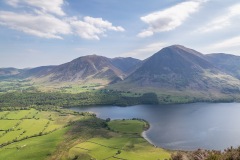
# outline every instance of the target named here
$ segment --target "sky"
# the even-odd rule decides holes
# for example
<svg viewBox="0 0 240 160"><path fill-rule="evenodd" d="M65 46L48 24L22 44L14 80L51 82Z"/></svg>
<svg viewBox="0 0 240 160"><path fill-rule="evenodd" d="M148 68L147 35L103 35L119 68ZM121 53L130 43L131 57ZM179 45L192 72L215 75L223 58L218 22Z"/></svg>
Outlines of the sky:
<svg viewBox="0 0 240 160"><path fill-rule="evenodd" d="M0 0L0 68L7 67L25 68L49 65L56 65L68 62L78 57L95 54L105 56L110 58L117 57L132 57L140 59L145 59L165 47L176 44L182 45L196 50L204 54L213 53L224 53L240 55L240 0L180 0L135 0Z"/></svg>

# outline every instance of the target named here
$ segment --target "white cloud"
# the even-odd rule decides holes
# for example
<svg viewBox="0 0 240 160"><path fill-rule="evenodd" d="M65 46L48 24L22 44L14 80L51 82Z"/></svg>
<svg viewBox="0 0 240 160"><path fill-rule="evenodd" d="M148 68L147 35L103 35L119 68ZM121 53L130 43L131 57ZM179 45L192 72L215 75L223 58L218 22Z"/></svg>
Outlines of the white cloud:
<svg viewBox="0 0 240 160"><path fill-rule="evenodd" d="M138 34L139 35L137 36L142 38L151 36L155 33L154 32L149 30L144 30L146 31L142 31L142 32Z"/></svg>
<svg viewBox="0 0 240 160"><path fill-rule="evenodd" d="M26 5L31 7L35 7L43 12L51 13L62 16L65 15L64 11L62 9L62 5L64 4L64 0L5 0L7 4L12 5L10 6L18 7L22 5Z"/></svg>
<svg viewBox="0 0 240 160"><path fill-rule="evenodd" d="M29 34L44 38L52 38L63 39L61 35L68 35L72 34L77 35L84 39L93 39L98 40L102 37L107 36L106 33L108 31L112 31L121 32L125 31L123 27L119 26L113 26L111 22L104 20L101 18L95 18L87 16L82 19L75 17L61 16L57 17L53 14L62 15L66 14L63 12L61 7L65 0L10 0L6 2L11 5L16 7L20 5L33 6L32 10L33 8L34 13L19 13L4 11L0 11L0 24L19 31ZM36 10L35 6L36 7L42 10Z"/></svg>
<svg viewBox="0 0 240 160"><path fill-rule="evenodd" d="M2 11L0 11L0 24L16 30L21 31L25 33L33 35L44 38L56 38L61 39L63 38L59 35L64 35L71 34L71 29L70 25L63 21L51 15L45 14L38 15L26 14L20 14L12 12Z"/></svg>
<svg viewBox="0 0 240 160"><path fill-rule="evenodd" d="M111 22L106 21L101 18L95 18L87 16L88 17L84 17L83 20L79 20L75 17L76 18L71 18L70 17L69 22L73 29L73 32L77 33L79 36L85 39L92 39L99 40L100 38L100 36L106 36L106 31L110 30L123 32L124 30L125 29L120 26L113 26Z"/></svg>
<svg viewBox="0 0 240 160"><path fill-rule="evenodd" d="M226 49L234 47L239 47L240 41L240 36L236 36L238 37L235 37L225 40L221 42L216 43L210 46L209 49L214 50Z"/></svg>
<svg viewBox="0 0 240 160"><path fill-rule="evenodd" d="M151 13L145 16L141 17L141 20L147 24L149 25L149 27L138 34L138 37L142 37L142 38L146 37L151 36L155 33L173 30L183 24L183 23L190 15L191 14L198 11L200 7L200 5L204 2L206 2L206 0L194 0L190 1L184 2L178 4L174 6L161 11Z"/></svg>
<svg viewBox="0 0 240 160"><path fill-rule="evenodd" d="M204 32L208 32L218 30L226 27L227 26L231 25L232 22L234 18L240 15L240 4L237 4L233 6L228 9L228 12L223 14L223 15L216 18L212 21L203 27L197 30L197 31Z"/></svg>
<svg viewBox="0 0 240 160"><path fill-rule="evenodd" d="M134 50L126 53L122 54L122 56L126 56L130 57L129 56L138 58L143 59L144 59L152 55L161 49L167 46L167 44L162 42L158 42L150 44L149 44L140 48Z"/></svg>
<svg viewBox="0 0 240 160"><path fill-rule="evenodd" d="M83 21L77 20L75 21L71 21L70 23L75 32L82 38L87 39L94 39L98 40L100 39L99 36L100 35L104 33L100 28L96 28L95 26L85 22Z"/></svg>
<svg viewBox="0 0 240 160"><path fill-rule="evenodd" d="M116 31L121 31L121 32L125 31L123 27L119 26L113 26L112 23L109 22L104 20L101 18L95 18L87 16L85 18L84 16L84 21L87 23L99 28L103 29L104 30L106 29Z"/></svg>

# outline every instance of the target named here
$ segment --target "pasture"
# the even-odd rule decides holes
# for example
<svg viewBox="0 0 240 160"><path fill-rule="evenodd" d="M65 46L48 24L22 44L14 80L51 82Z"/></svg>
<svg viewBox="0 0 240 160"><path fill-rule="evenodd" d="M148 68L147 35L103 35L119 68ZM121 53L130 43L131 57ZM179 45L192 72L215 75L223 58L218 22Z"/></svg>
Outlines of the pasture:
<svg viewBox="0 0 240 160"><path fill-rule="evenodd" d="M91 158L100 160L109 159L137 160L141 159L154 160L158 159L161 160L168 159L171 157L169 152L160 148L156 148L150 144L143 138L141 136L141 132L142 134L146 122L137 120L116 120L108 122L108 126L110 131L108 132L108 136L106 137L99 135L94 138L89 139L84 142L78 144L71 148L69 152L69 158L71 159L75 158L76 159L82 160L86 159L87 160Z"/></svg>
<svg viewBox="0 0 240 160"><path fill-rule="evenodd" d="M147 159L152 160L160 159L162 160L170 158L170 153L167 151L160 148L156 148L145 140L141 135L147 125L147 122L140 120L118 120L108 121L97 118L93 115L85 113L86 114L78 114L63 109L54 111L49 110L47 111L32 109L26 110L22 110L6 111L0 112L0 159L13 160L41 160L45 159L50 160L60 159L73 160L87 160L94 159L101 160L105 159L112 160L116 159L131 160Z"/></svg>
<svg viewBox="0 0 240 160"><path fill-rule="evenodd" d="M51 155L54 150L56 150L57 144L63 140L63 136L67 129L66 125L68 125L70 121L74 121L80 119L81 117L80 115L66 114L63 115L62 113L51 111L39 111L35 109L31 109L27 110L22 110L6 111L0 112L0 159L15 160L25 160L29 159L34 160L42 160Z"/></svg>

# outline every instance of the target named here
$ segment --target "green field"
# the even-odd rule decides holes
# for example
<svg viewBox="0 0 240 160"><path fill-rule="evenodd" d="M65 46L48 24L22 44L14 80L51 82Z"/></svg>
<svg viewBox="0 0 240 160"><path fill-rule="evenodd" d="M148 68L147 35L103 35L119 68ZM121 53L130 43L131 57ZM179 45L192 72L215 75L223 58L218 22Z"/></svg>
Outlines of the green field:
<svg viewBox="0 0 240 160"><path fill-rule="evenodd" d="M43 136L31 138L26 140L11 144L5 147L1 148L0 149L0 159L11 160L41 160L45 159L51 155L56 149L57 145L63 140L63 136L66 131L67 127L66 129L61 129L55 132Z"/></svg>
<svg viewBox="0 0 240 160"><path fill-rule="evenodd" d="M147 123L142 121L136 120L113 120L115 121L110 121L108 124L109 126L113 131L127 133L136 133L141 134L143 130L146 126L148 124L144 124Z"/></svg>
<svg viewBox="0 0 240 160"><path fill-rule="evenodd" d="M27 118L27 115L31 112L28 110L22 110L20 111L13 111L8 114L5 118L6 119L16 119L14 120L19 119Z"/></svg>
<svg viewBox="0 0 240 160"><path fill-rule="evenodd" d="M79 114L78 116L71 114L66 113L63 117L62 113L51 111L39 111L35 109L30 109L28 110L22 110L8 111L0 112L1 117L0 122L0 159L14 160L16 159L20 160L31 159L43 159L49 156L49 154L56 150L56 146L62 139L63 134L66 132L65 126L68 125L69 121L73 121L83 118Z"/></svg>
<svg viewBox="0 0 240 160"><path fill-rule="evenodd" d="M146 121L138 120L116 120L108 122L95 117L94 115L88 114L84 115L62 109L54 111L49 110L47 111L32 109L25 110L17 110L0 112L1 117L0 122L0 159L13 160L40 160L44 159L51 160L59 159L68 160L74 160L109 159L127 159L131 160L148 159L170 159L170 153L160 148L156 148L147 142L141 135L142 132L147 125Z"/></svg>
<svg viewBox="0 0 240 160"><path fill-rule="evenodd" d="M0 130L3 131L10 130L8 129L14 128L14 125L15 127L17 123L21 121L18 120L0 120Z"/></svg>
<svg viewBox="0 0 240 160"><path fill-rule="evenodd" d="M154 147L145 140L140 135L144 128L146 122L137 120L115 120L108 123L108 126L111 131L107 132L107 137L100 135L96 138L92 138L82 143L80 143L71 148L69 152L69 158L88 159L92 158L93 159L116 159L135 160L145 159L149 160L164 159L170 159L170 153L162 149Z"/></svg>

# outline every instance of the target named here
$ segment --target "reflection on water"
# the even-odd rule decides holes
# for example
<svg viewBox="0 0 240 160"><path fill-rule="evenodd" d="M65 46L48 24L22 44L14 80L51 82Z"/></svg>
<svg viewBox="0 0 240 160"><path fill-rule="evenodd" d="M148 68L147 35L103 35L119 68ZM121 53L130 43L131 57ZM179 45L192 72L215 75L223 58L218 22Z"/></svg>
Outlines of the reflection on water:
<svg viewBox="0 0 240 160"><path fill-rule="evenodd" d="M107 118L116 119L141 118L147 120L150 124L150 129L142 135L154 145L170 149L183 149L190 150L200 148L221 150L228 147L232 146L236 147L240 145L240 103L196 103L194 104L160 105L141 105L125 107L111 106L102 106L80 107L82 108L75 107L70 109L77 111L87 111L96 113L98 117L105 119Z"/></svg>

